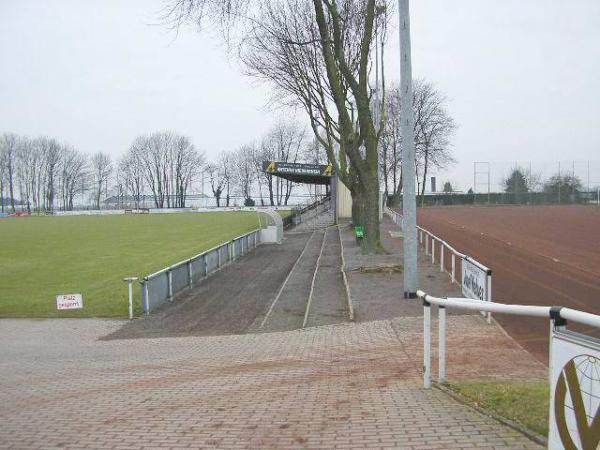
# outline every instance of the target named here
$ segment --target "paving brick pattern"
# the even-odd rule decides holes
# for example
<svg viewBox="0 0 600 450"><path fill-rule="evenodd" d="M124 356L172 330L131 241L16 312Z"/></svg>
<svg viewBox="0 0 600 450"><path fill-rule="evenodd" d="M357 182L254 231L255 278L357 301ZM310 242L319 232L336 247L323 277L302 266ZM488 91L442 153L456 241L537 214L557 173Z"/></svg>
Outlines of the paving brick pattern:
<svg viewBox="0 0 600 450"><path fill-rule="evenodd" d="M391 275L384 273L362 273L358 270L362 267L371 267L397 265L403 266L403 253L402 240L398 235L399 227L385 215L380 228L381 234L381 242L387 252L383 255L363 255L357 243L352 229L346 224L341 225L341 237L343 245L347 273L357 321L369 321L402 316L422 316L423 312L422 303L416 299L404 300L403 273L398 273ZM460 287L452 283L448 275L440 272L439 268L430 263L432 259L419 250L418 258L419 288L432 295L441 296L462 296ZM465 314L455 309L449 309L448 314Z"/></svg>
<svg viewBox="0 0 600 450"><path fill-rule="evenodd" d="M435 449L475 448L508 449L539 448L524 436L458 403L436 389L421 389L420 321L413 318L324 326L289 332L211 337L184 337L103 341L98 338L116 330L123 322L95 320L0 320L0 448L111 448L115 449L188 448L374 448ZM475 316L454 316L449 319L450 336L488 325ZM464 365L458 356L456 368L450 365L449 373ZM507 343L507 351L523 352Z"/></svg>

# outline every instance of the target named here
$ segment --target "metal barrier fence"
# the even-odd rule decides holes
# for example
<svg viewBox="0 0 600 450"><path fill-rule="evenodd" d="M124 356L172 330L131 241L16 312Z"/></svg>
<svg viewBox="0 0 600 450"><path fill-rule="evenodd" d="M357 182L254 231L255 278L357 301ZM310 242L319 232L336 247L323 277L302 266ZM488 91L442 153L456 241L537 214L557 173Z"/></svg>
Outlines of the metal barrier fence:
<svg viewBox="0 0 600 450"><path fill-rule="evenodd" d="M423 355L424 374L423 379L425 389L431 387L432 354L431 323L431 305L438 305L438 383L443 384L446 378L446 309L450 307L464 310L479 311L544 318L550 321L549 350L549 376L550 392L548 448L553 449L573 448L596 449L600 439L600 379L597 374L600 367L600 340L567 329L567 322L574 322L596 328L600 328L600 316L585 312L557 306L514 305L488 302L466 298L439 298L431 296L419 290L416 295L423 301L424 312Z"/></svg>
<svg viewBox="0 0 600 450"><path fill-rule="evenodd" d="M432 264L439 264L440 271L447 273L450 277L452 282L461 285L462 291L465 296L473 299L492 302L492 270L473 258L460 252L448 243L422 227L417 226L418 236L418 244L423 247L426 255L431 257ZM391 217L392 221L402 228L402 215L386 207L386 213ZM487 312L487 317L488 323L491 322L491 313Z"/></svg>
<svg viewBox="0 0 600 450"><path fill-rule="evenodd" d="M293 223L296 225L313 219L320 214L331 209L331 197L327 196L303 208L294 211Z"/></svg>
<svg viewBox="0 0 600 450"><path fill-rule="evenodd" d="M144 313L148 314L166 301L170 301L179 292L187 288L191 288L203 278L254 249L260 244L260 230L257 229L185 260L147 276L141 281L142 293L142 308Z"/></svg>

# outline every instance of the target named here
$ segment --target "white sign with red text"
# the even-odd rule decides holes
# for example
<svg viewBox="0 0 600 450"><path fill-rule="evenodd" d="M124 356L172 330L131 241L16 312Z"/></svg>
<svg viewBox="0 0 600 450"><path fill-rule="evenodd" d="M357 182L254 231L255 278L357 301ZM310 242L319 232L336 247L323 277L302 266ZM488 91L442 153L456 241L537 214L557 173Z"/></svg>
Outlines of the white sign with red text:
<svg viewBox="0 0 600 450"><path fill-rule="evenodd" d="M64 295L57 295L56 300L57 310L63 310L82 309L83 305L82 294L66 294Z"/></svg>

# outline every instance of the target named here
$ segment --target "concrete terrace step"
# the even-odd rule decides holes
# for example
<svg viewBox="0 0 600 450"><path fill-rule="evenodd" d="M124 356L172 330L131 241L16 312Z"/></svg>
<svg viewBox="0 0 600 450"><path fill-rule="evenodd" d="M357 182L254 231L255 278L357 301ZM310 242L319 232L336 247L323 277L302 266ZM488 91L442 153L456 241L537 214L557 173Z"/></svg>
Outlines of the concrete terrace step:
<svg viewBox="0 0 600 450"><path fill-rule="evenodd" d="M329 210L319 214L315 216L302 216L302 222L295 226L294 231L304 231L311 230L317 228L323 228L334 225L335 222L333 210Z"/></svg>

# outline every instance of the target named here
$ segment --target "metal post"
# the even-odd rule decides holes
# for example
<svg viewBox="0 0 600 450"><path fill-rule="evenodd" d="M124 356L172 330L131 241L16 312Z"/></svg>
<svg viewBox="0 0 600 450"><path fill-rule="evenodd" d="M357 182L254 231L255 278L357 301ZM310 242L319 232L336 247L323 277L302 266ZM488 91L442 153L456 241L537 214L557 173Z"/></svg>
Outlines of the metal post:
<svg viewBox="0 0 600 450"><path fill-rule="evenodd" d="M491 187L490 178L491 166L489 162L488 163L488 171L487 175L488 179L488 206L490 203L490 195Z"/></svg>
<svg viewBox="0 0 600 450"><path fill-rule="evenodd" d="M438 308L438 355L438 382L442 385L445 381L445 373L446 363L445 346L446 324L446 308L440 305Z"/></svg>
<svg viewBox="0 0 600 450"><path fill-rule="evenodd" d="M133 282L139 279L136 277L128 277L123 279L124 282L128 283L128 311L129 319L132 320L133 318Z"/></svg>
<svg viewBox="0 0 600 450"><path fill-rule="evenodd" d="M409 0L399 0L399 19L401 90L401 124L403 140L403 155L402 159L403 181L402 185L403 211L404 288L404 298L415 298L418 284L417 257L416 199L415 184L415 172L414 168L415 158L413 95L411 57L410 28Z"/></svg>
<svg viewBox="0 0 600 450"><path fill-rule="evenodd" d="M148 285L148 281L149 280L145 279L143 285L144 283L145 302L145 309L146 315L149 315L150 310L149 309L149 298Z"/></svg>
<svg viewBox="0 0 600 450"><path fill-rule="evenodd" d="M558 165L558 201L559 205L561 202L561 186L562 182L561 173L561 164L559 160Z"/></svg>
<svg viewBox="0 0 600 450"><path fill-rule="evenodd" d="M423 330L424 342L423 356L424 376L424 388L429 389L431 386L431 308L429 302L425 301L423 302L424 310L424 326Z"/></svg>
<svg viewBox="0 0 600 450"><path fill-rule="evenodd" d="M456 281L455 270L455 264L456 256L453 252L452 255L452 269L451 267L452 274L451 272L452 277L452 281L453 285Z"/></svg>
<svg viewBox="0 0 600 450"><path fill-rule="evenodd" d="M436 239L432 237L431 242L431 252L432 264L436 263L435 262L435 245Z"/></svg>
<svg viewBox="0 0 600 450"><path fill-rule="evenodd" d="M445 271L444 260L445 249L445 245L441 242L440 243L440 271L443 272Z"/></svg>
<svg viewBox="0 0 600 450"><path fill-rule="evenodd" d="M590 192L590 162L588 159L587 164L587 191Z"/></svg>
<svg viewBox="0 0 600 450"><path fill-rule="evenodd" d="M477 191L477 187L476 189L477 183L476 181L477 177L477 162L474 162L473 165L473 181L474 179L473 186L474 202L472 203L475 203L475 195Z"/></svg>
<svg viewBox="0 0 600 450"><path fill-rule="evenodd" d="M168 292L168 300L171 301L173 296L172 285L172 273L170 267L167 271Z"/></svg>
<svg viewBox="0 0 600 450"><path fill-rule="evenodd" d="M488 299L487 297L488 302L492 302L492 274L491 269L488 273L487 277L488 287ZM491 325L491 312L487 312L487 323Z"/></svg>
<svg viewBox="0 0 600 450"><path fill-rule="evenodd" d="M192 287L193 289L193 275L192 260L188 260L187 264L188 272L188 282L190 290Z"/></svg>

